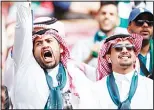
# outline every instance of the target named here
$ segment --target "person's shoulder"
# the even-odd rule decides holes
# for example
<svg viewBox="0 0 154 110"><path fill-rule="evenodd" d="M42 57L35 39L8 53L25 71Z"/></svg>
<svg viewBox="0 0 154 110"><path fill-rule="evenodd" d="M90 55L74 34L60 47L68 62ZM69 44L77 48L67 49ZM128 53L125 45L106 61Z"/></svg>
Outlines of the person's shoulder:
<svg viewBox="0 0 154 110"><path fill-rule="evenodd" d="M102 79L97 81L93 83L93 89L94 93L97 93L95 94L99 96L98 97L101 95L105 95L107 91L107 86L106 82L107 76L103 77ZM102 94L102 93L103 93L104 94Z"/></svg>
<svg viewBox="0 0 154 110"><path fill-rule="evenodd" d="M95 82L95 85L101 87L106 85L106 81L108 76L104 76L102 79Z"/></svg>

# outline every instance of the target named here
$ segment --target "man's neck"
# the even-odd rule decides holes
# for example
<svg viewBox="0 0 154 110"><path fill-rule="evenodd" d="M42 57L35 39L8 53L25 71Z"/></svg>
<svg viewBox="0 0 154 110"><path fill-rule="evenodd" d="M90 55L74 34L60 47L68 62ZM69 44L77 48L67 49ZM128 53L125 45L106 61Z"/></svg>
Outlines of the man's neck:
<svg viewBox="0 0 154 110"><path fill-rule="evenodd" d="M53 81L53 85L54 87L58 86L57 76L59 67L59 66L58 64L55 68L51 69L47 69L48 74L51 76Z"/></svg>
<svg viewBox="0 0 154 110"><path fill-rule="evenodd" d="M143 40L142 45L141 51L140 52L143 56L147 55L148 51L149 53L150 47L150 41L148 40Z"/></svg>
<svg viewBox="0 0 154 110"><path fill-rule="evenodd" d="M107 31L100 30L104 33L106 33L104 34L108 37L112 35L113 35L114 31L114 28L113 30Z"/></svg>
<svg viewBox="0 0 154 110"><path fill-rule="evenodd" d="M59 64L57 66L52 69L46 69L49 75L50 74L52 77L55 73L56 76L58 74Z"/></svg>
<svg viewBox="0 0 154 110"><path fill-rule="evenodd" d="M134 70L134 67L129 67L131 68L122 68L116 69L118 68L114 69L113 67L113 71L120 74L125 74L129 73Z"/></svg>

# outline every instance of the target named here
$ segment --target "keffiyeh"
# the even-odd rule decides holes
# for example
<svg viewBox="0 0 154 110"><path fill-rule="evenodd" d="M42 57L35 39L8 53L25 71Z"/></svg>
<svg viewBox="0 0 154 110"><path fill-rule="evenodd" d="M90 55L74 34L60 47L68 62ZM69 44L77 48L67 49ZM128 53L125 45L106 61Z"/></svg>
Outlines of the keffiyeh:
<svg viewBox="0 0 154 110"><path fill-rule="evenodd" d="M101 80L103 77L108 75L112 71L111 64L108 63L105 57L105 56L109 50L112 44L114 44L118 42L119 41L128 39L135 47L135 50L136 56L139 54L142 44L143 37L141 35L135 34L128 35L124 34L116 34L118 35L114 35L109 38L106 39L103 43L100 50L98 58L98 62L97 73L97 80Z"/></svg>
<svg viewBox="0 0 154 110"><path fill-rule="evenodd" d="M48 35L52 35L59 43L62 47L63 49L63 53L61 53L61 58L60 60L66 69L67 69L67 63L69 60L73 60L70 57L70 52L67 44L64 39L65 36L64 27L63 23L59 21L57 21L54 19L46 17L44 19L44 17L42 18L38 18L38 19L34 21L34 29L33 31L36 32L35 29L39 29L38 31L47 29L47 30L44 34L40 35L35 34L32 36L33 42L37 36ZM72 82L73 79L72 78L69 72L69 71L68 69L69 82L71 83L69 84L72 92L73 92L74 95L78 96L78 94L73 83ZM56 21L50 24L49 22L49 24L46 22L45 21L51 21L49 20L53 20ZM41 22L44 21L43 23L45 24L37 24L37 22Z"/></svg>

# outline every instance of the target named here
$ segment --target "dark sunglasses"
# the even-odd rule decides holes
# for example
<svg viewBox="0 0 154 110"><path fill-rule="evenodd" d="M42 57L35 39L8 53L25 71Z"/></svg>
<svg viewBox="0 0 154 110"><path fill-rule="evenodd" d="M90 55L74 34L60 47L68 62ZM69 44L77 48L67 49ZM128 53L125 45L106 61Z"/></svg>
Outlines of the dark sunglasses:
<svg viewBox="0 0 154 110"><path fill-rule="evenodd" d="M130 51L134 50L134 45L120 45L118 44L111 47L114 48L117 52L121 52L122 51L124 47L128 50L126 51Z"/></svg>
<svg viewBox="0 0 154 110"><path fill-rule="evenodd" d="M135 22L136 26L144 26L142 25L146 22L148 25L149 26L153 26L153 21L145 20L136 20Z"/></svg>

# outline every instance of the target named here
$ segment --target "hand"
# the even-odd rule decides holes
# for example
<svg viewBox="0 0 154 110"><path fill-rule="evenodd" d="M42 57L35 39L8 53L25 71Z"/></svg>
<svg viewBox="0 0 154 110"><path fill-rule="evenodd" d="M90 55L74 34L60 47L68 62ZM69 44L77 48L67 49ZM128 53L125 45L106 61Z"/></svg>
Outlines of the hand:
<svg viewBox="0 0 154 110"><path fill-rule="evenodd" d="M97 43L92 46L90 54L87 59L84 60L84 63L88 64L93 58L97 58L99 50L100 50L100 43Z"/></svg>
<svg viewBox="0 0 154 110"><path fill-rule="evenodd" d="M98 53L100 49L100 43L95 43L97 44L94 44L91 50L91 55L96 58L98 57Z"/></svg>

